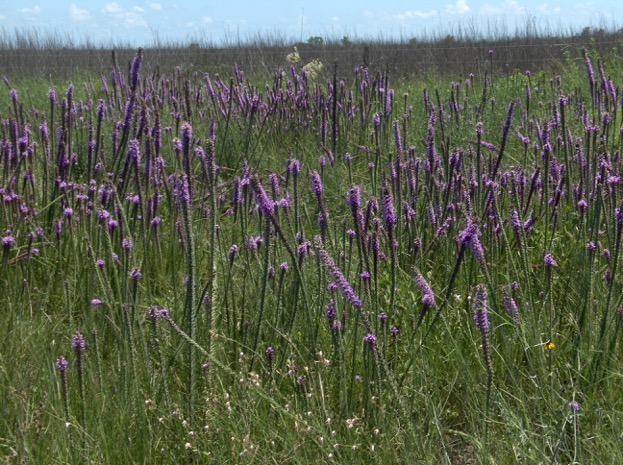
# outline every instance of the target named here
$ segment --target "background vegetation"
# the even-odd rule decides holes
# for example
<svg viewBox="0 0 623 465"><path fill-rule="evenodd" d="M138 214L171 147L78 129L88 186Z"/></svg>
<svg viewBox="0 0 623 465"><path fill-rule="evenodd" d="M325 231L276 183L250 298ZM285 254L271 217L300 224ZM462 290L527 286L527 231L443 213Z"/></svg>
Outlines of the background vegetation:
<svg viewBox="0 0 623 465"><path fill-rule="evenodd" d="M542 36L538 52L524 37L490 42L371 44L369 67L362 66L363 44L299 44L300 63L286 46L264 55L234 48L240 63L214 62L202 45L193 52L207 60L187 64L180 49L116 50L119 67L109 66L110 50L50 46L56 39L18 36L3 41L4 91L0 97L0 234L2 241L0 336L0 453L6 463L450 463L621 463L621 382L623 303L620 257L621 237L622 63L617 34L587 32L583 48L566 46L558 62L548 62ZM438 69L417 66L416 49L437 53ZM318 55L325 68L302 68ZM464 58L456 63L438 58L452 52ZM26 61L30 53L40 53L37 66ZM19 61L5 59L16 50L22 51ZM503 59L508 52L531 61Z"/></svg>

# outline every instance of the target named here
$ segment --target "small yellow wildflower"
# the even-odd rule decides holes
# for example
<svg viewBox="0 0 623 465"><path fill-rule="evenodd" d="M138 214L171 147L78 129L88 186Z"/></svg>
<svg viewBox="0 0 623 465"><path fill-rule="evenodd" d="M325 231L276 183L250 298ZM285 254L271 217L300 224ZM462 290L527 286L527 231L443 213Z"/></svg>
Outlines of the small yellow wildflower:
<svg viewBox="0 0 623 465"><path fill-rule="evenodd" d="M545 350L551 350L555 348L555 344L553 342L549 341L543 344L544 351Z"/></svg>

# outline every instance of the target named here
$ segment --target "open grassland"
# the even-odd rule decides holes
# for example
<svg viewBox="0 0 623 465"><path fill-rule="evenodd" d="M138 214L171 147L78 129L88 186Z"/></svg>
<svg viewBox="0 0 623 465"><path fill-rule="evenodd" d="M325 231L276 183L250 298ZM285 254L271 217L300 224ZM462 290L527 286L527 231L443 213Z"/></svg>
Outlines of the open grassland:
<svg viewBox="0 0 623 465"><path fill-rule="evenodd" d="M0 102L0 237L2 241L0 316L0 456L8 463L497 463L622 463L623 281L620 268L623 219L621 170L623 94L621 55L588 48L562 63L560 73L513 71L499 62L496 48L482 52L479 67L455 75L429 74L423 79L394 78L388 70L326 63L324 70L286 63L250 80L239 66L220 74L183 67L155 69L148 51L139 50L127 71L114 67L72 83L5 76Z"/></svg>

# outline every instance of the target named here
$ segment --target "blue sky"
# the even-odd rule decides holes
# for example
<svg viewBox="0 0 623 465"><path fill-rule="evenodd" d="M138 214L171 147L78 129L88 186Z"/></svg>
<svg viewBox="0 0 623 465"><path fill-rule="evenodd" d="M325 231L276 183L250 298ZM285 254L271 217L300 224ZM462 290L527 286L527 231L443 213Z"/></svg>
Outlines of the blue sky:
<svg viewBox="0 0 623 465"><path fill-rule="evenodd" d="M223 40L251 39L259 34L307 40L310 36L365 38L405 38L436 35L462 27L486 32L488 24L496 28L505 28L510 33L529 22L537 25L540 30L566 31L571 27L577 31L586 26L622 27L620 23L612 24L620 8L621 0L576 1L571 0L390 0L383 2L378 0L338 1L334 0L294 1L259 0L213 1L180 0L176 3L154 0L119 1L42 0L0 0L0 31L11 33L16 29L44 31L48 29L64 36L68 34L80 43L87 39L94 43L130 43L137 46L153 44L156 38L163 42L171 40L185 42L195 38L204 38L218 43Z"/></svg>

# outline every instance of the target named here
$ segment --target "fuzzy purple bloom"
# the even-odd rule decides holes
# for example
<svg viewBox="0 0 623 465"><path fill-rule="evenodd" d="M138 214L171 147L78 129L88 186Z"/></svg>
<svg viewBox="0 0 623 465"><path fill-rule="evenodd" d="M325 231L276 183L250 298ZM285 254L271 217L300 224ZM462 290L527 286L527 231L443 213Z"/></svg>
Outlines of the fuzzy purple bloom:
<svg viewBox="0 0 623 465"><path fill-rule="evenodd" d="M351 286L328 252L325 250L320 236L316 236L314 239L315 245L319 254L321 263L327 268L333 279L342 292L346 301L350 303L354 308L360 309L363 304L360 298L355 293Z"/></svg>
<svg viewBox="0 0 623 465"><path fill-rule="evenodd" d="M545 266L549 268L553 268L558 266L556 261L551 253L547 253L544 258L544 262Z"/></svg>
<svg viewBox="0 0 623 465"><path fill-rule="evenodd" d="M321 178L318 172L314 170L310 173L311 183L312 190L317 198L319 199L322 197L323 193L323 186Z"/></svg>
<svg viewBox="0 0 623 465"><path fill-rule="evenodd" d="M260 179L259 181L259 176L255 175L254 178L254 190L256 198L256 201L260 210L264 216L270 217L274 215L274 203L269 197L262 185Z"/></svg>
<svg viewBox="0 0 623 465"><path fill-rule="evenodd" d="M65 373L69 365L69 362L62 356L56 360L55 365L56 370L57 370L62 373Z"/></svg>
<svg viewBox="0 0 623 465"><path fill-rule="evenodd" d="M239 250L238 246L235 244L233 244L230 249L228 253L228 259L230 263L230 265L232 265Z"/></svg>
<svg viewBox="0 0 623 465"><path fill-rule="evenodd" d="M4 251L4 253L8 253L15 243L15 239L12 236L8 235L2 238L2 244Z"/></svg>
<svg viewBox="0 0 623 465"><path fill-rule="evenodd" d="M435 296L429 284L424 277L420 272L416 270L415 273L415 278L416 284L420 290L423 295L422 302L425 307L432 307L436 305Z"/></svg>
<svg viewBox="0 0 623 465"><path fill-rule="evenodd" d="M272 363L274 358L275 350L273 347L268 347L266 350L266 355L269 362L270 363Z"/></svg>
<svg viewBox="0 0 623 465"><path fill-rule="evenodd" d="M86 342L84 336L79 332L78 332L74 335L73 339L72 346L76 353L80 355L83 353L86 347Z"/></svg>
<svg viewBox="0 0 623 465"><path fill-rule="evenodd" d="M375 335L372 333L368 333L363 339L364 342L372 348L374 348L375 347L377 343L377 339Z"/></svg>

